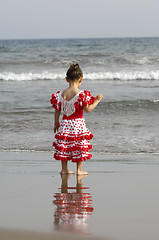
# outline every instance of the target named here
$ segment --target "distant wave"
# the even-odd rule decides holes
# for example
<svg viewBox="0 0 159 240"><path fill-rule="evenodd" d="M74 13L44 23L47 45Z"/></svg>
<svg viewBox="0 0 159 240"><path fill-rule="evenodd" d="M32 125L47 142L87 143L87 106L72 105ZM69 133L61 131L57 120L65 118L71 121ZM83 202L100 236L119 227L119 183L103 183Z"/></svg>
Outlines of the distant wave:
<svg viewBox="0 0 159 240"><path fill-rule="evenodd" d="M119 72L110 72L92 73L84 74L84 76L86 79L95 80L99 79L103 80L107 79L108 80L159 80L159 71L152 71L148 72L140 71L134 71L126 72L123 71Z"/></svg>
<svg viewBox="0 0 159 240"><path fill-rule="evenodd" d="M65 74L55 73L48 72L36 73L16 73L10 72L6 72L4 73L0 73L0 80L5 81L24 81L41 80L48 80L63 79L65 76Z"/></svg>
<svg viewBox="0 0 159 240"><path fill-rule="evenodd" d="M127 66L130 65L130 66L137 65L154 65L159 63L159 58L157 57L146 56L142 57L138 57L134 56L136 57L130 56L124 56L118 57L119 56L115 57L114 57L112 62L114 62L118 64L127 65Z"/></svg>
<svg viewBox="0 0 159 240"><path fill-rule="evenodd" d="M143 71L131 71L123 72L125 71L121 71L119 72L100 72L84 73L84 78L88 80L159 80L159 71L151 71L147 72ZM42 80L55 80L64 79L65 77L65 73L58 73L46 72L47 71L40 73L31 73L33 72L26 73L22 73L6 72L0 73L0 80L3 81L23 81Z"/></svg>

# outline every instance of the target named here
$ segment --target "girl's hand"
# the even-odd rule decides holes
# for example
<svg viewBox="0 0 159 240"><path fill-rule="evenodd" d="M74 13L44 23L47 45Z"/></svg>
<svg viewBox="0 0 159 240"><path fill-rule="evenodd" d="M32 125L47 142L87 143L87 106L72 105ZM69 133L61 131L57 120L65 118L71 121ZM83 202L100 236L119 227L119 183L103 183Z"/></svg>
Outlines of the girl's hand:
<svg viewBox="0 0 159 240"><path fill-rule="evenodd" d="M83 107L84 109L87 113L91 111L96 107L103 97L103 96L104 95L101 94L97 95L97 96L94 102L95 103L93 103L89 105L87 103L87 106Z"/></svg>
<svg viewBox="0 0 159 240"><path fill-rule="evenodd" d="M56 130L57 132L60 126L60 124L55 124L54 127L54 133L56 133Z"/></svg>
<svg viewBox="0 0 159 240"><path fill-rule="evenodd" d="M96 101L97 100L100 102L103 97L103 95L102 94L98 94L96 97Z"/></svg>

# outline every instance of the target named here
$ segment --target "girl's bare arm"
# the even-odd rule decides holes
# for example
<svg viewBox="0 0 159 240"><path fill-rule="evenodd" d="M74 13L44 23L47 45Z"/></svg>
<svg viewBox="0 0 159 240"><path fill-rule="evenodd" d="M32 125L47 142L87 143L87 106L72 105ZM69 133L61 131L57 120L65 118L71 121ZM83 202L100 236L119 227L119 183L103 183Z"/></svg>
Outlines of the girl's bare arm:
<svg viewBox="0 0 159 240"><path fill-rule="evenodd" d="M88 105L83 108L87 113L91 111L96 107L103 97L103 96L104 95L101 94L97 95L97 96L93 104L90 105L86 104Z"/></svg>
<svg viewBox="0 0 159 240"><path fill-rule="evenodd" d="M59 124L60 111L59 110L55 110L54 119L54 132L55 134L57 130L58 131L60 125Z"/></svg>

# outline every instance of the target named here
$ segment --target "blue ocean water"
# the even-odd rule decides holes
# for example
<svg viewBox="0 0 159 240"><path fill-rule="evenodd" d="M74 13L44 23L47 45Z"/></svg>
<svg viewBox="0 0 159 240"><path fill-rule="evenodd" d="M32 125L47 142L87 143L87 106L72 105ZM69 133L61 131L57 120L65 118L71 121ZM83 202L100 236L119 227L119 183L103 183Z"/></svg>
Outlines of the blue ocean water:
<svg viewBox="0 0 159 240"><path fill-rule="evenodd" d="M0 144L0 150L33 151L52 151L53 131L53 112L49 100L52 93L66 88L65 74L71 63L79 63L84 73L84 78L80 89L86 89L91 91L92 95L96 96L100 91L104 96L104 98L97 108L89 114L85 114L87 127L91 130L94 135L92 142L93 146L93 152L98 154L127 153L135 154L140 153L151 154L155 154L159 153L159 132L158 134L159 125L158 121L159 115L159 38L126 38L122 39L55 39L33 40L0 40L0 129L1 133Z"/></svg>

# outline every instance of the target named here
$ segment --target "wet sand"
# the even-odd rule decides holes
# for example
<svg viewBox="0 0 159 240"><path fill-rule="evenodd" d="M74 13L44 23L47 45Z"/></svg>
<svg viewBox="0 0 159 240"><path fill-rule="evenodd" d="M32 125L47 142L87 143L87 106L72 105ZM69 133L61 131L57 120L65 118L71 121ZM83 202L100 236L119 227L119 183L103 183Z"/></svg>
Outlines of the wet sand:
<svg viewBox="0 0 159 240"><path fill-rule="evenodd" d="M0 239L7 240L45 240L63 240L61 239L70 240L75 240L73 239L80 240L87 240L91 239L98 240L107 240L109 239L98 237L91 237L87 236L87 237L71 234L65 234L59 233L61 234L46 233L34 232L28 231L4 229L0 229Z"/></svg>
<svg viewBox="0 0 159 240"><path fill-rule="evenodd" d="M0 152L0 187L1 191L0 204L0 239L6 240L13 239L28 239L41 239L47 236L47 239L56 239L60 238L65 239L70 238L70 233L75 234L77 239L84 238L100 238L122 240L146 240L150 239L155 240L159 240L159 230L158 226L159 218L159 193L158 189L159 177L159 155L117 155L93 156L93 158L84 164L84 170L88 171L89 175L84 178L77 179L76 175L62 179L59 174L60 170L60 162L54 161L50 153L38 153L34 152L30 153L22 152ZM71 170L75 170L75 164L70 163Z"/></svg>

